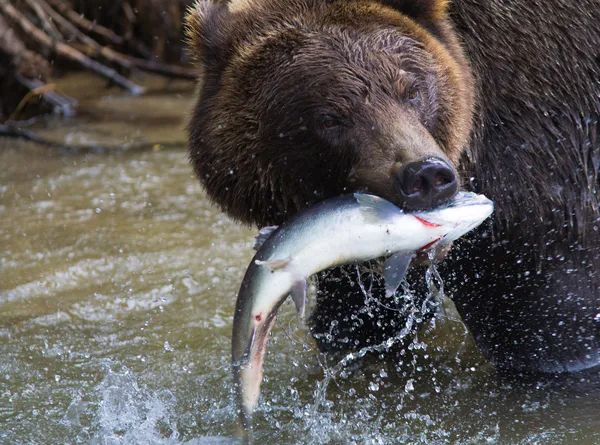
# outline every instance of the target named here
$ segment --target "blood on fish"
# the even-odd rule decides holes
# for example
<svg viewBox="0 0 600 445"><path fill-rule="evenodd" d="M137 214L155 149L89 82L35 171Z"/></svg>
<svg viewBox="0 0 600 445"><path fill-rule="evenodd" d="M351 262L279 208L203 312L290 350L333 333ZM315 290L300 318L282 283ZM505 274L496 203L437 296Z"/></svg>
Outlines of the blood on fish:
<svg viewBox="0 0 600 445"><path fill-rule="evenodd" d="M412 215L424 225L428 227L440 227L440 225L426 220L418 216L414 215Z"/></svg>
<svg viewBox="0 0 600 445"><path fill-rule="evenodd" d="M420 248L419 250L422 251L426 250L431 247L442 239L442 237L440 237L433 241Z"/></svg>
<svg viewBox="0 0 600 445"><path fill-rule="evenodd" d="M261 322L262 320L262 313L260 313L255 316L255 320L258 322Z"/></svg>

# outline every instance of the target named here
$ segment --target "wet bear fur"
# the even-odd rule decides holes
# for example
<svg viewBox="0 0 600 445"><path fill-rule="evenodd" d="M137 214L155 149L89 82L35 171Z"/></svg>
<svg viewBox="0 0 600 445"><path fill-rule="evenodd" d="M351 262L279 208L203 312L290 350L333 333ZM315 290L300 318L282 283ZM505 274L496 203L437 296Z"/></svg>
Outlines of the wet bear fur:
<svg viewBox="0 0 600 445"><path fill-rule="evenodd" d="M211 199L236 220L260 226L278 224L315 201L357 190L367 191L395 201L394 174L406 163L436 155L450 161L463 180L461 187L488 195L497 205L493 221L457 244L442 266L448 290L479 346L499 368L531 372L574 371L596 365L600 359L597 337L600 320L600 281L596 272L600 264L598 181L598 118L600 102L600 0L574 2L527 0L457 0L449 4L440 0L236 0L231 3L199 1L188 15L189 42L201 73L197 101L189 123L190 156L195 170ZM400 312L366 300L358 284L357 268L347 267L321 274L317 304L311 319L313 333L323 347L350 349L380 341L405 327ZM420 270L410 275L416 292L424 295ZM369 275L367 285L374 285L378 297L380 280Z"/></svg>

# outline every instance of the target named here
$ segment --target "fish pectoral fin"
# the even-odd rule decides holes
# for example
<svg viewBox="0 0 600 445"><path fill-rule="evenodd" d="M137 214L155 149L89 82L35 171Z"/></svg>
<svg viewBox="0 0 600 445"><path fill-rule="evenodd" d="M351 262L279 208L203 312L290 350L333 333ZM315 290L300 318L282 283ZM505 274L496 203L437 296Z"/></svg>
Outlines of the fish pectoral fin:
<svg viewBox="0 0 600 445"><path fill-rule="evenodd" d="M274 271L277 270L284 268L290 263L291 259L287 258L289 259L269 260L270 261L255 260L255 264L267 267Z"/></svg>
<svg viewBox="0 0 600 445"><path fill-rule="evenodd" d="M262 246L271 236L278 228L280 226L268 226L261 228L257 236L255 237L254 250L258 251Z"/></svg>
<svg viewBox="0 0 600 445"><path fill-rule="evenodd" d="M385 280L386 294L387 298L393 296L405 277L411 261L416 254L412 253L401 252L403 253L397 253L388 258L383 265L383 275Z"/></svg>
<svg viewBox="0 0 600 445"><path fill-rule="evenodd" d="M291 291L291 297L295 304L297 312L300 318L304 318L305 312L306 301L307 287L307 281L304 279L300 279L293 284Z"/></svg>
<svg viewBox="0 0 600 445"><path fill-rule="evenodd" d="M390 202L382 198L376 196L358 193L354 193L354 196L360 206L359 210L365 222L372 223L381 223L388 220L392 217L403 213L402 210Z"/></svg>

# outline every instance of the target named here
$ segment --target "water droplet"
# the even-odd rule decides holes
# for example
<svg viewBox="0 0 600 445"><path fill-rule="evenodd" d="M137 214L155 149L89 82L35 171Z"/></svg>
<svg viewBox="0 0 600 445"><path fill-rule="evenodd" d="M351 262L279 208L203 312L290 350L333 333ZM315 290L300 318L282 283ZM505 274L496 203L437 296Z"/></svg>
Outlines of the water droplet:
<svg viewBox="0 0 600 445"><path fill-rule="evenodd" d="M174 348L170 345L168 341L165 341L164 344L164 349L169 352L173 352L174 350Z"/></svg>

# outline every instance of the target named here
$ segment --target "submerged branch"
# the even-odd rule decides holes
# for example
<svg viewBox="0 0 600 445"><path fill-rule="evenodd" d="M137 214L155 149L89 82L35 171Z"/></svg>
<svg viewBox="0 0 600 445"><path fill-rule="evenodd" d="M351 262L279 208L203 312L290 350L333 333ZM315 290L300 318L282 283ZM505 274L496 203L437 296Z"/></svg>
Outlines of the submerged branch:
<svg viewBox="0 0 600 445"><path fill-rule="evenodd" d="M8 124L0 124L0 138L13 138L26 140L33 143L45 146L46 148L57 149L79 154L94 153L110 153L128 151L147 151L145 150L159 151L164 148L178 148L182 146L182 143L158 142L151 142L143 141L131 142L115 145L107 145L94 143L88 144L80 144L76 145L63 143L42 137L31 131L23 129L17 126Z"/></svg>
<svg viewBox="0 0 600 445"><path fill-rule="evenodd" d="M22 85L29 89L29 93L23 98L15 110L11 115L9 120L16 120L23 108L33 97L41 95L45 102L49 104L56 110L65 116L71 116L75 115L75 111L78 103L75 99L55 91L55 84L45 84L37 79L29 79L17 73L16 80Z"/></svg>

